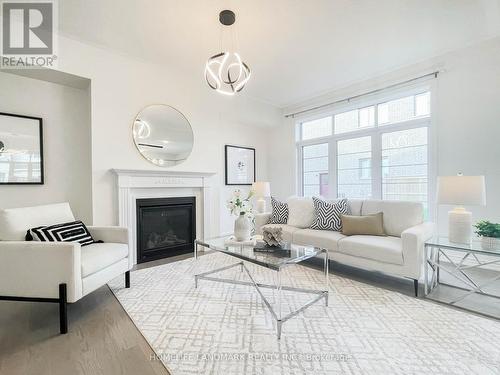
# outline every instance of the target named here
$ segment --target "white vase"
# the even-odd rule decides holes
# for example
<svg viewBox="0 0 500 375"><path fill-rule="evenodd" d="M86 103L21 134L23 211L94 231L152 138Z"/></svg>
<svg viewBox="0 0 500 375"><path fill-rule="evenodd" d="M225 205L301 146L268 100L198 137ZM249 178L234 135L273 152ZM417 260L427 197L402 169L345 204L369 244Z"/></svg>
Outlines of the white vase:
<svg viewBox="0 0 500 375"><path fill-rule="evenodd" d="M236 240L239 241L246 241L250 240L251 236L251 223L247 216L244 214L240 214L236 220L235 219L234 231L234 235Z"/></svg>
<svg viewBox="0 0 500 375"><path fill-rule="evenodd" d="M500 249L500 238L485 237L481 237L481 244L483 249L487 250L491 250Z"/></svg>

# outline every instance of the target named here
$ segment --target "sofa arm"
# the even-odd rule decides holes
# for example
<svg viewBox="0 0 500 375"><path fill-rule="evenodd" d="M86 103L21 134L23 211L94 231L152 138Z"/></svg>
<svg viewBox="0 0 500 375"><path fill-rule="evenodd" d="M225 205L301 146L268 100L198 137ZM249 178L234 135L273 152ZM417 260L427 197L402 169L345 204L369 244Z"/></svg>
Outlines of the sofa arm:
<svg viewBox="0 0 500 375"><path fill-rule="evenodd" d="M424 243L434 236L435 227L434 223L429 222L425 222L416 226L409 228L401 234L403 250L403 257L405 265L411 269L415 279L419 279L423 265Z"/></svg>
<svg viewBox="0 0 500 375"><path fill-rule="evenodd" d="M9 241L0 241L0 295L7 296L49 298L58 298L58 284L67 283L67 296L68 302L74 302L82 297L81 258L81 245L77 243L67 242Z"/></svg>
<svg viewBox="0 0 500 375"><path fill-rule="evenodd" d="M259 214L255 214L255 234L262 235L262 226L266 225L268 223L271 216L271 213L261 213Z"/></svg>
<svg viewBox="0 0 500 375"><path fill-rule="evenodd" d="M88 229L95 241L96 240L100 240L107 243L115 243L128 244L129 242L128 233L128 229L123 227L113 226L100 227L96 226L87 226Z"/></svg>

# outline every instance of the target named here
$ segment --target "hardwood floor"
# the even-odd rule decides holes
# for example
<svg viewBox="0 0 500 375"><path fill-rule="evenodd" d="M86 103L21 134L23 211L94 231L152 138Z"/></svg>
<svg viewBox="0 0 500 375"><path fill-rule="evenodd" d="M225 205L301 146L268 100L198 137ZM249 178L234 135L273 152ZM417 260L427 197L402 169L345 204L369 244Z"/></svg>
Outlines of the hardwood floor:
<svg viewBox="0 0 500 375"><path fill-rule="evenodd" d="M160 361L151 361L152 350L106 285L76 303L68 305L69 331L66 335L59 335L58 304L0 301L0 374L11 375L73 375L80 374L105 375L126 374L157 375L169 373Z"/></svg>
<svg viewBox="0 0 500 375"><path fill-rule="evenodd" d="M104 286L76 303L68 305L69 327L69 334L59 335L58 304L22 302L0 301L0 374L17 375L116 375L120 374L147 375L170 374L160 361L149 360L154 353L146 341L125 312L108 287ZM411 280L399 279L363 271L333 263L329 270L337 274L413 296L413 285ZM134 269L147 268L188 258L190 254L139 265ZM321 261L309 263L313 267L321 267Z"/></svg>

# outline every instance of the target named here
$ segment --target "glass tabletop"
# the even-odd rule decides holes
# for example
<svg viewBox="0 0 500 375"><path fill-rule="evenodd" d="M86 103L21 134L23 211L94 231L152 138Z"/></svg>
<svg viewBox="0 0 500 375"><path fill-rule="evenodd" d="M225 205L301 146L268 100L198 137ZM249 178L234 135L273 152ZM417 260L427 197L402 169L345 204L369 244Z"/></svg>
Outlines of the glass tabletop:
<svg viewBox="0 0 500 375"><path fill-rule="evenodd" d="M275 249L269 248L264 251L257 250L254 248L261 248L265 246L264 242L258 240L256 246L245 244L235 244L234 242L228 243L230 236L224 236L203 240L197 240L198 245L204 246L212 250L224 253L246 261L248 261L269 268L277 270L286 265L295 264L314 257L325 251L320 248L312 246L299 245L291 243L285 244L282 249Z"/></svg>
<svg viewBox="0 0 500 375"><path fill-rule="evenodd" d="M472 239L471 244L465 244L452 242L446 237L434 237L424 243L426 246L446 248L448 249L467 252L473 252L490 255L495 255L500 256L500 245L493 243L489 243L487 240L483 242L482 239L476 237Z"/></svg>

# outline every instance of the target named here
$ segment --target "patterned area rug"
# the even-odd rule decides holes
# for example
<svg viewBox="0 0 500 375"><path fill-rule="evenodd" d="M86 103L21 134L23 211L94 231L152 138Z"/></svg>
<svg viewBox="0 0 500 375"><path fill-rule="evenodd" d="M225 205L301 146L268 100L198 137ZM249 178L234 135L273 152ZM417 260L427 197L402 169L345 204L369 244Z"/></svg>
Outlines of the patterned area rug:
<svg viewBox="0 0 500 375"><path fill-rule="evenodd" d="M121 276L109 284L120 302L158 355L151 360L162 360L173 375L188 374L284 374L500 374L500 322L484 318L331 274L329 308L321 301L284 323L282 339L277 341L274 321L255 289L250 286L227 284L201 280L198 289L194 288L194 274L236 263L237 259L217 253L200 257L197 262L191 259L133 272L131 276L131 289L124 289ZM284 269L284 285L306 288L323 289L324 274L319 270L298 265ZM287 307L294 309L310 300L311 295L284 292L284 313ZM248 263L249 268L258 282L274 283L275 272ZM212 276L248 280L237 267ZM270 301L275 301L272 289L264 292Z"/></svg>

